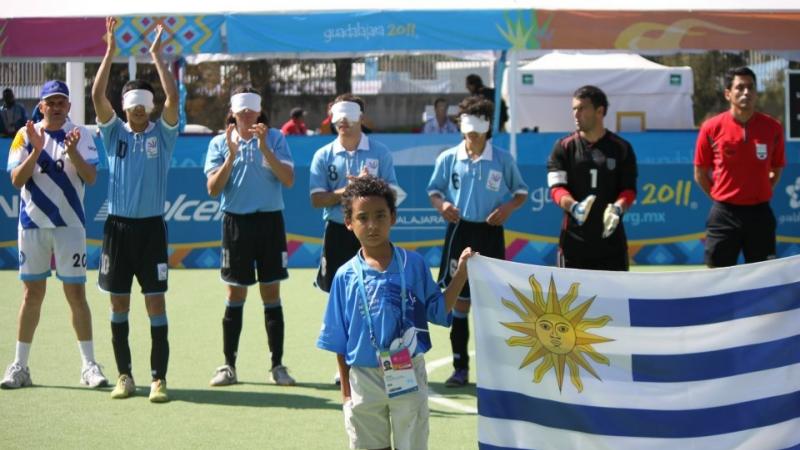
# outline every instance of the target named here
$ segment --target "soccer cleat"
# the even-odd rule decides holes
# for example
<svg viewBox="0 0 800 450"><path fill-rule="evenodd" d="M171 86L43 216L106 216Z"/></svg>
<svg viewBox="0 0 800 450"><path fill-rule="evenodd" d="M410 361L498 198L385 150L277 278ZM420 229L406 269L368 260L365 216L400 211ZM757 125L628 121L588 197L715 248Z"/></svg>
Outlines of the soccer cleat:
<svg viewBox="0 0 800 450"><path fill-rule="evenodd" d="M236 376L235 368L228 365L224 365L216 369L216 373L212 378L210 382L210 386L225 386L232 385L238 383L237 374Z"/></svg>
<svg viewBox="0 0 800 450"><path fill-rule="evenodd" d="M82 369L80 383L93 388L108 387L108 379L102 374L101 366L94 362L90 362Z"/></svg>
<svg viewBox="0 0 800 450"><path fill-rule="evenodd" d="M164 403L169 401L166 385L166 380L161 379L157 379L151 383L151 388L149 398L150 402L155 403Z"/></svg>
<svg viewBox="0 0 800 450"><path fill-rule="evenodd" d="M455 369L453 373L445 382L445 387L462 387L468 385L469 373L468 369Z"/></svg>
<svg viewBox="0 0 800 450"><path fill-rule="evenodd" d="M0 388L7 389L15 389L23 387L27 387L32 385L29 369L28 367L23 367L16 363L11 363L6 370L3 380L0 383Z"/></svg>
<svg viewBox="0 0 800 450"><path fill-rule="evenodd" d="M118 378L115 388L111 392L111 399L122 399L130 397L135 394L136 387L134 381L132 377L126 374L121 374Z"/></svg>
<svg viewBox="0 0 800 450"><path fill-rule="evenodd" d="M271 376L272 380L276 385L285 386L292 386L296 384L295 379L291 377L288 373L288 369L282 365L278 365L271 369Z"/></svg>
<svg viewBox="0 0 800 450"><path fill-rule="evenodd" d="M339 372L337 371L335 375L334 374L333 383L334 385L339 386L341 385L341 380Z"/></svg>

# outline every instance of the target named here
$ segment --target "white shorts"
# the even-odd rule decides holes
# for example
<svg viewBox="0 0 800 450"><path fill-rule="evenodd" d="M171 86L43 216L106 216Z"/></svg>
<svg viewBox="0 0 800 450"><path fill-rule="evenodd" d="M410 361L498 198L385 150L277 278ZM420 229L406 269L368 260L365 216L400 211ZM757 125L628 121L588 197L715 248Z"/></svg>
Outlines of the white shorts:
<svg viewBox="0 0 800 450"><path fill-rule="evenodd" d="M343 405L345 427L350 441L350 449L367 449L386 448L424 450L428 448L429 424L428 391L427 377L423 355L418 355L412 358L420 390L389 399L385 391L383 377L381 369L353 366L350 371L351 400Z"/></svg>
<svg viewBox="0 0 800 450"><path fill-rule="evenodd" d="M57 227L55 228L23 229L19 230L18 238L19 258L19 276L22 281L34 281L48 278L51 274L51 261L55 259L56 276L65 283L86 283L86 266L87 262L85 229L81 227Z"/></svg>

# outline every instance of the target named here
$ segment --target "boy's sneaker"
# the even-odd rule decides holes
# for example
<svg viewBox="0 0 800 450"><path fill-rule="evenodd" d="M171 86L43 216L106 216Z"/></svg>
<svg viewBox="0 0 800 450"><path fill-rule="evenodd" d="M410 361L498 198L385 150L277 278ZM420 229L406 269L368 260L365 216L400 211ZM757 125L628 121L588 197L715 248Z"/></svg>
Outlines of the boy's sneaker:
<svg viewBox="0 0 800 450"><path fill-rule="evenodd" d="M121 374L118 378L115 388L110 393L112 399L122 399L130 397L134 395L136 389L134 381L132 377L126 374Z"/></svg>
<svg viewBox="0 0 800 450"><path fill-rule="evenodd" d="M216 369L216 373L212 378L210 382L210 386L226 386L236 384L238 381L236 373L234 368L228 365L224 365Z"/></svg>
<svg viewBox="0 0 800 450"><path fill-rule="evenodd" d="M151 383L151 388L149 398L150 402L155 403L164 403L169 401L168 394L167 396L166 380L161 379L157 379Z"/></svg>
<svg viewBox="0 0 800 450"><path fill-rule="evenodd" d="M469 373L468 369L455 369L453 373L445 382L445 387L462 387L468 385Z"/></svg>
<svg viewBox="0 0 800 450"><path fill-rule="evenodd" d="M295 379L291 377L288 373L288 369L282 365L278 365L271 369L271 376L272 380L276 385L287 386L292 386L296 384Z"/></svg>
<svg viewBox="0 0 800 450"><path fill-rule="evenodd" d="M104 387L108 386L108 379L102 374L101 366L94 362L89 362L82 370L80 381L81 384L94 388Z"/></svg>
<svg viewBox="0 0 800 450"><path fill-rule="evenodd" d="M0 388L7 389L15 389L23 387L27 387L32 385L29 369L28 367L23 367L16 363L11 363L6 370L3 380L0 383Z"/></svg>

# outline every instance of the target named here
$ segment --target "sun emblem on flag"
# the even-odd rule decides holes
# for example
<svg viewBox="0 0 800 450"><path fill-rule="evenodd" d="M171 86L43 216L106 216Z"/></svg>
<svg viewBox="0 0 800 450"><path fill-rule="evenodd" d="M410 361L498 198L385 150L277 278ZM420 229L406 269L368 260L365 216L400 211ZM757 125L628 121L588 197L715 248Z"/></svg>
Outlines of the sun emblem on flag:
<svg viewBox="0 0 800 450"><path fill-rule="evenodd" d="M520 317L521 322L501 322L505 327L525 335L509 337L506 342L509 346L521 346L531 348L520 364L521 369L541 359L534 372L533 381L539 384L549 370L554 369L559 389L561 392L566 368L568 368L571 381L579 393L584 387L580 377L580 367L599 380L601 379L584 356L586 356L598 363L609 365L609 359L595 350L592 345L614 340L586 332L587 329L603 327L612 318L606 315L595 318L584 318L596 296L592 297L574 308L569 308L578 296L580 283L572 283L567 293L560 299L553 279L551 276L546 303L540 283L539 283L532 274L529 278L533 298L529 298L514 286L509 285L521 306L503 298L501 303Z"/></svg>

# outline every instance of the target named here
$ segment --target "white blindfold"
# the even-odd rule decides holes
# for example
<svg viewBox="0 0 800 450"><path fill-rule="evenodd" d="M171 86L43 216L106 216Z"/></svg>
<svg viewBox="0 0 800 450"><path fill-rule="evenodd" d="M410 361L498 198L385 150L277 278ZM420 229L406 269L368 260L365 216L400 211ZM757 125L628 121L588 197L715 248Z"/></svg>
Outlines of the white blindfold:
<svg viewBox="0 0 800 450"><path fill-rule="evenodd" d="M128 110L136 107L137 106L144 106L145 112L149 114L154 108L153 93L148 90L142 89L135 89L126 92L123 96L123 109Z"/></svg>
<svg viewBox="0 0 800 450"><path fill-rule="evenodd" d="M256 112L261 112L261 96L254 93L240 93L232 96L231 99L231 111L238 113L246 109Z"/></svg>
<svg viewBox="0 0 800 450"><path fill-rule="evenodd" d="M360 105L358 103L346 101L340 101L331 106L332 122L337 123L343 119L347 119L347 121L352 123L360 121L361 115L362 114Z"/></svg>
<svg viewBox="0 0 800 450"><path fill-rule="evenodd" d="M490 128L490 122L481 117L472 115L462 114L460 117L460 132L466 134L466 133L475 132L480 134L484 134L488 132Z"/></svg>

